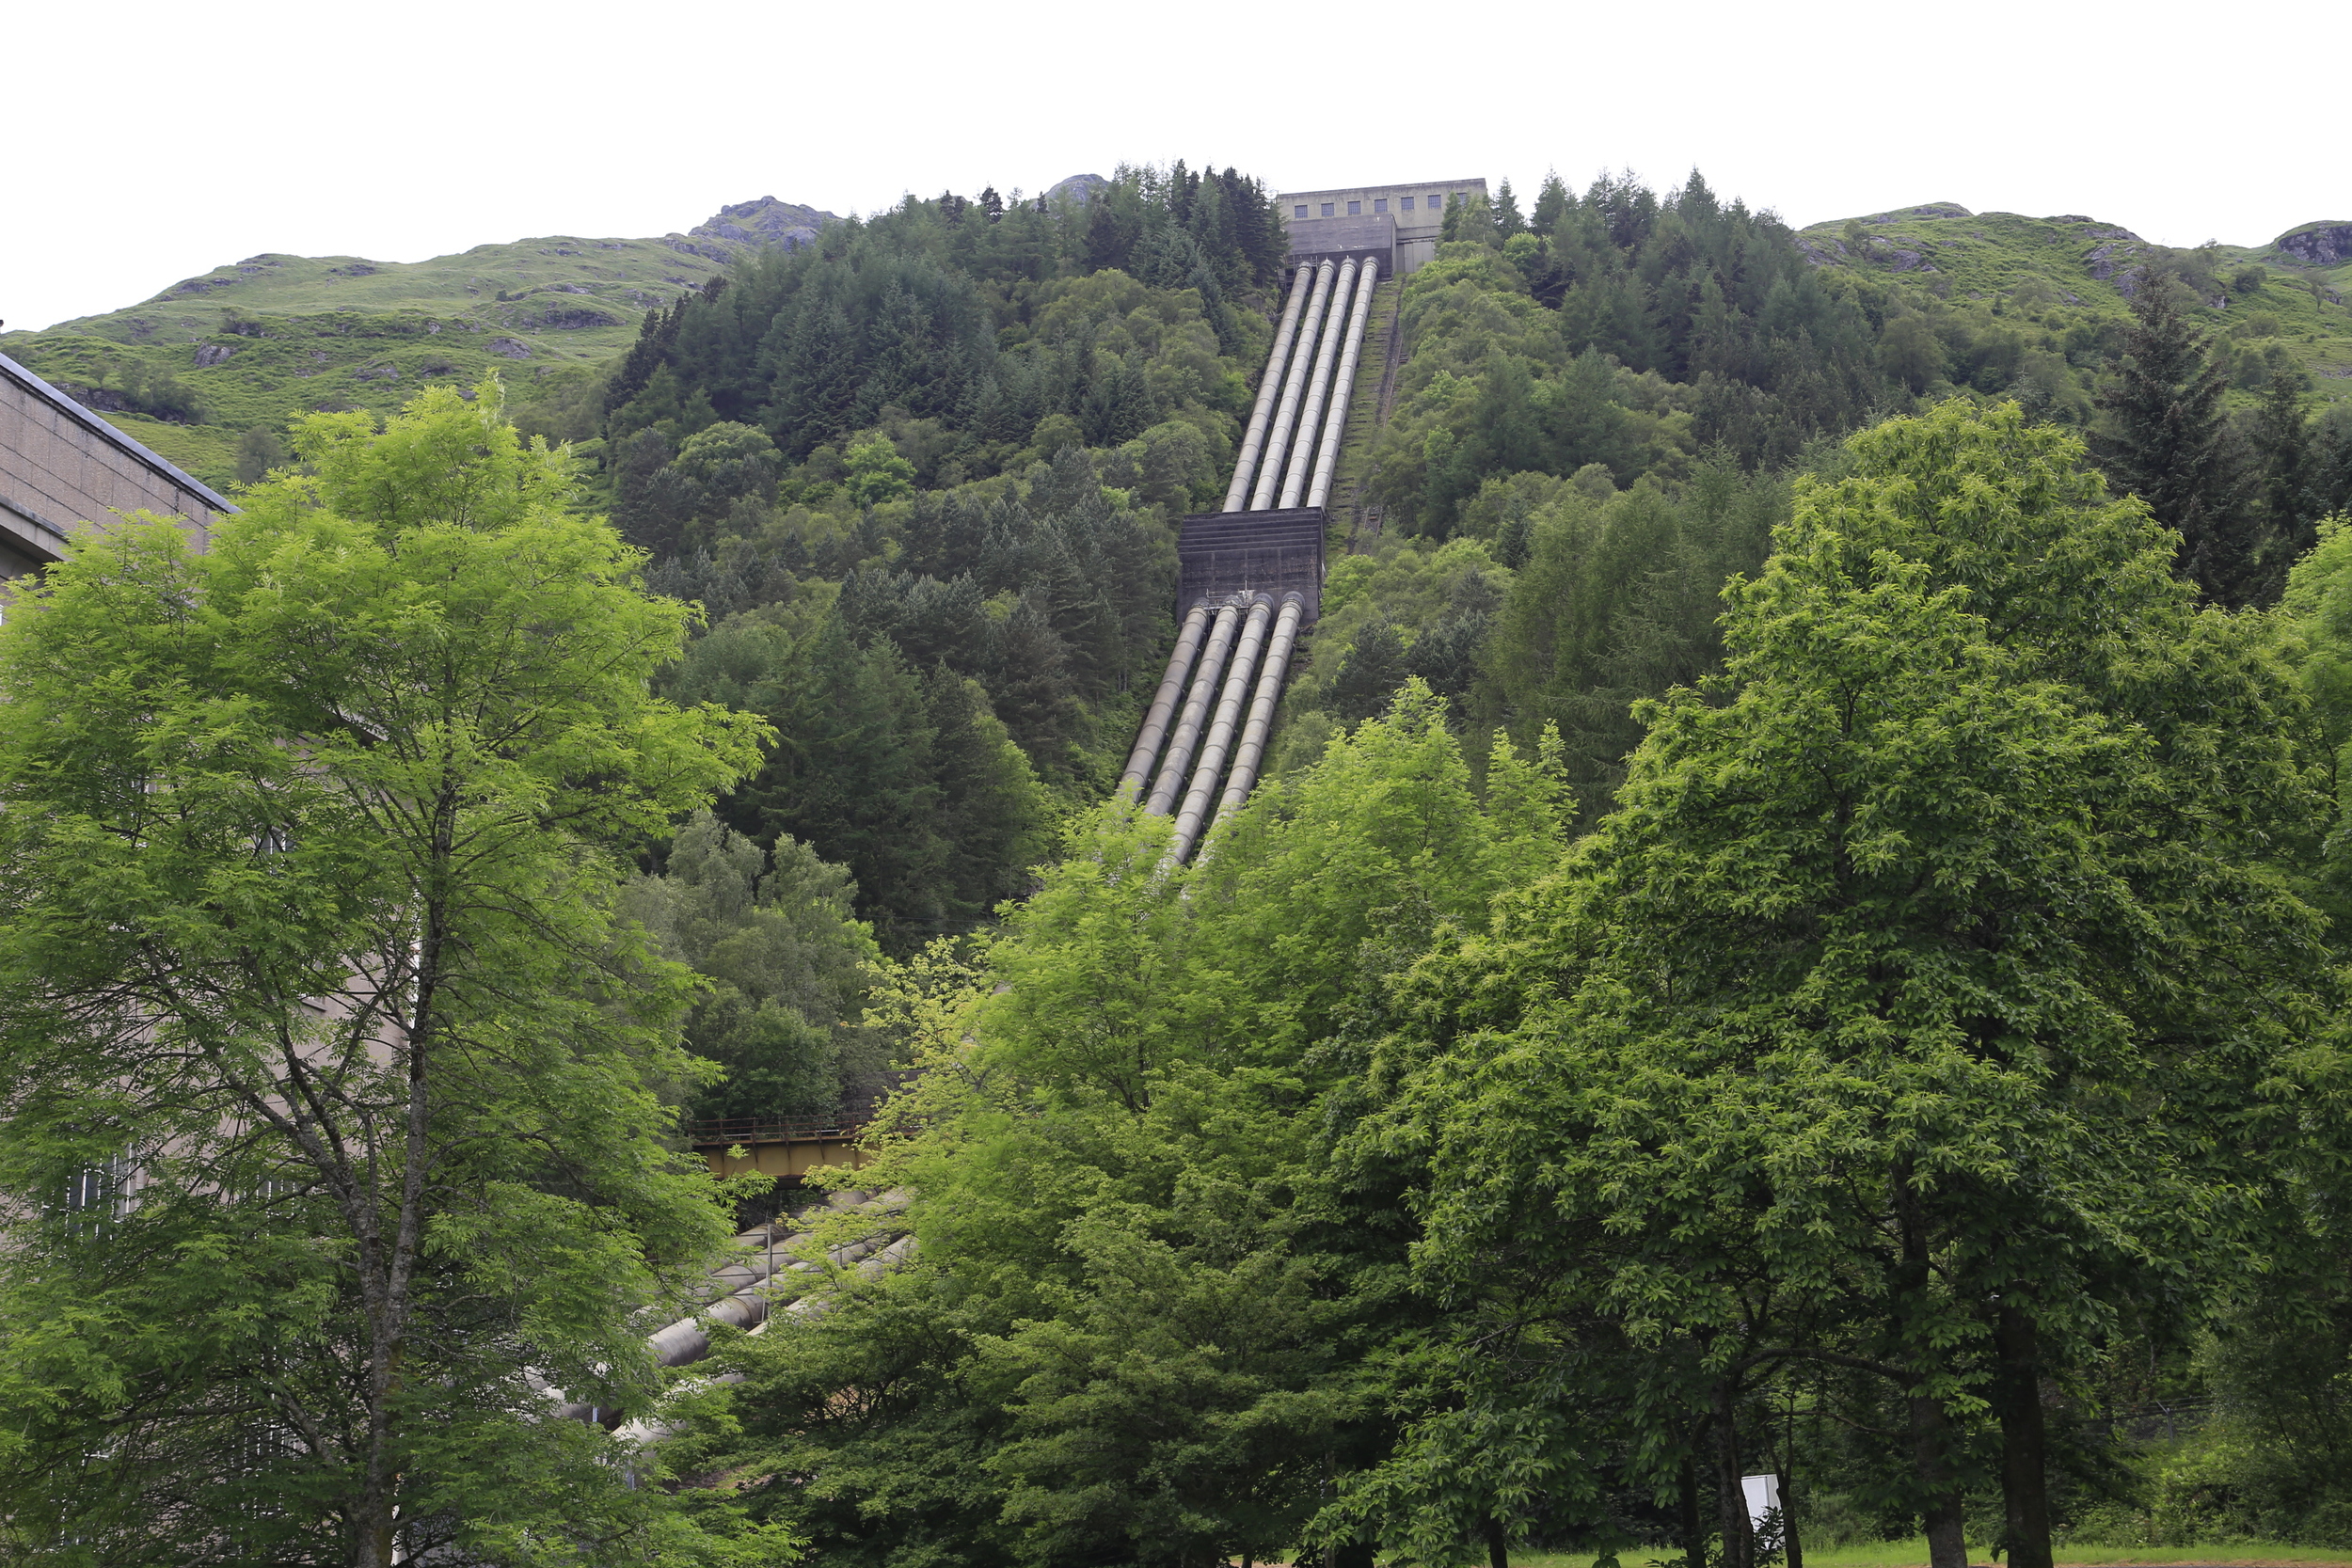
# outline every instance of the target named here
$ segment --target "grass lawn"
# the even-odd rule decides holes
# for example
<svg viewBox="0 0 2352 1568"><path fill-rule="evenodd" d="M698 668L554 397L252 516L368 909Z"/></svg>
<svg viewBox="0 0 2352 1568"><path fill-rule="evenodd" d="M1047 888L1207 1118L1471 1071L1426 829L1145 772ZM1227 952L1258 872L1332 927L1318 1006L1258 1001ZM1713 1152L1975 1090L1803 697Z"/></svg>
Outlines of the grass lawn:
<svg viewBox="0 0 2352 1568"><path fill-rule="evenodd" d="M2249 1568L2338 1568L2352 1564L2352 1552L2263 1542L2234 1542L2231 1544L2184 1547L2143 1547L2058 1544L2054 1555L2058 1564L2104 1565L2140 1564L2246 1565ZM1925 1568L1928 1557L1924 1537L1901 1541L1866 1544L1804 1553L1805 1568ZM1572 1554L1513 1554L1514 1568L1590 1568L1591 1557ZM1662 1547L1633 1547L1619 1553L1622 1568L1645 1568L1653 1559L1667 1560L1670 1551ZM1971 1564L1990 1564L1990 1555L1983 1544L1970 1543Z"/></svg>

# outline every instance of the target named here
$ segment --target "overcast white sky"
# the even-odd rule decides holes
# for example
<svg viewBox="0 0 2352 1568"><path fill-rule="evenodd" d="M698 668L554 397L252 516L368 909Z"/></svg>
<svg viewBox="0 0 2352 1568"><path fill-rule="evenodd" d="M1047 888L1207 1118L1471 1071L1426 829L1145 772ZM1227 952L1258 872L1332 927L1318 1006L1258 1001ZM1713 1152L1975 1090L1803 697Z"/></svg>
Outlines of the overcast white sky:
<svg viewBox="0 0 2352 1568"><path fill-rule="evenodd" d="M639 236L689 228L723 204L768 194L844 213L885 206L904 192L1028 188L1127 161L1215 160L1291 188L1482 175L1532 190L1549 166L1580 186L1597 169L1629 167L1667 186L1696 164L1716 188L1803 224L1933 199L2034 214L2086 213L2167 244L2257 243L2304 220L2352 216L2341 127L2352 7L2340 0L2161 8L2062 0L1930 6L1859 0L1782 3L1418 5L843 3L524 6L509 0L407 0L392 5L26 0L5 26L12 132L0 214L0 316L14 329L122 307L209 267L263 250L406 261L531 235Z"/></svg>

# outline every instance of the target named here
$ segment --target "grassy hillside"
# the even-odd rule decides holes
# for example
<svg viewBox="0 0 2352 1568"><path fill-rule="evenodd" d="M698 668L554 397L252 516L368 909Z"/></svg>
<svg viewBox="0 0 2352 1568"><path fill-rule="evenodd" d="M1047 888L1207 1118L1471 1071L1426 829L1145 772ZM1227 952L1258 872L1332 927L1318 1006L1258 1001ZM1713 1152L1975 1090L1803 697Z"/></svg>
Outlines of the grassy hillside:
<svg viewBox="0 0 2352 1568"><path fill-rule="evenodd" d="M176 463L215 485L234 480L238 441L253 426L279 432L294 415L311 409L361 408L389 413L426 382L473 382L496 366L521 397L576 382L633 341L644 311L666 305L762 244L799 244L834 215L766 198L729 207L686 233L637 239L536 237L411 263L262 253L173 284L141 305L31 332L0 333L0 350L56 383Z"/></svg>
<svg viewBox="0 0 2352 1568"><path fill-rule="evenodd" d="M2186 251L2157 245L2119 226L2078 215L2036 218L1998 213L1974 214L1952 203L1931 203L1898 211L1817 224L1800 232L1799 243L1822 266L1871 277L1899 290L1989 312L2023 332L2040 326L2052 348L2062 348L2070 330L2122 321L2131 291L2151 273L2170 273L2198 293L2230 356L2229 370L2242 398L2267 381L2270 368L2291 362L2310 377L2315 393L2333 399L2352 395L2352 311L2344 303L2352 287L2352 224L2328 220L2304 225L2262 246L2210 245Z"/></svg>

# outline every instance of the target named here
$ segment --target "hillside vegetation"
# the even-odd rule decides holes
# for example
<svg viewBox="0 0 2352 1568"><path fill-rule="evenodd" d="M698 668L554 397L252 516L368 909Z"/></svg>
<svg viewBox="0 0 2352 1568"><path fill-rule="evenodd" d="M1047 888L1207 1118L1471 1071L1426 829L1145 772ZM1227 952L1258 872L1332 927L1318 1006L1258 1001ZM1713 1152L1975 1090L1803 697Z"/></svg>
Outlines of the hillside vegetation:
<svg viewBox="0 0 2352 1568"><path fill-rule="evenodd" d="M555 392L627 346L645 311L667 305L758 247L806 243L834 214L767 198L728 207L688 232L636 240L549 235L407 263L262 253L178 282L139 305L32 332L0 333L0 349L123 426L136 437L215 486L260 476L238 467L238 444L256 428L276 443L302 412L358 408L383 415L402 405L421 384L472 386L496 366L522 394Z"/></svg>
<svg viewBox="0 0 2352 1568"><path fill-rule="evenodd" d="M903 1568L1210 1568L1227 1561L1508 1568L1514 1554L1751 1568L1925 1534L1931 1568L2050 1568L2066 1544L2352 1543L2352 404L2343 400L2342 225L2309 225L2259 252L2162 250L2104 225L1917 209L1803 231L1710 189L1613 177L1452 208L1432 263L1393 284L1392 402L1362 396L1319 623L1301 645L1257 789L1189 861L1113 784L1173 635L1176 522L1219 497L1282 301L1284 237L1261 180L1182 163L1070 181L1040 199L946 192L757 245L710 227L715 269L617 327L548 321L654 284L548 242L545 288L454 267L425 282L487 293L341 304L379 275L239 273L171 336L119 321L33 345L265 476L200 556L167 524L97 531L0 624L0 1177L26 1236L0 1263L0 1556L173 1563L421 1560ZM832 1116L893 1087L852 1182L897 1190L890 1211L809 1208L810 1247L914 1233L854 1269L793 1275L824 1299L675 1377L645 1334L704 1304L728 1207L780 1202L679 1152L675 1117ZM275 388L312 413L240 429L203 404ZM309 1004L374 974L382 1013ZM1772 1473L1787 1506L1756 1525L1741 1480Z"/></svg>

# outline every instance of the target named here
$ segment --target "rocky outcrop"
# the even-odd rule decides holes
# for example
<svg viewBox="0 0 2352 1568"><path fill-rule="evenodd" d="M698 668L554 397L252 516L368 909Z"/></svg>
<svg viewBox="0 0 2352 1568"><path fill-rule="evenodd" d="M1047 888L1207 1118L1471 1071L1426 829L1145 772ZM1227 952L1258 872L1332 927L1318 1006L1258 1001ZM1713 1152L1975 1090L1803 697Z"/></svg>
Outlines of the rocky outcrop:
<svg viewBox="0 0 2352 1568"><path fill-rule="evenodd" d="M239 350L233 346L212 344L199 344L195 347L194 357L195 366L199 369L210 368L224 363L235 355Z"/></svg>
<svg viewBox="0 0 2352 1568"><path fill-rule="evenodd" d="M1920 251L1904 248L1892 240L1873 235L1868 241L1867 254L1869 259L1899 272L1915 270L1930 273L1937 271L1931 262L1927 261Z"/></svg>
<svg viewBox="0 0 2352 1568"><path fill-rule="evenodd" d="M1082 208L1089 203L1097 192L1111 182L1098 174L1085 173L1068 177L1050 187L1042 196L1049 206L1065 198Z"/></svg>
<svg viewBox="0 0 2352 1568"><path fill-rule="evenodd" d="M2145 243L2128 230L2115 229L2091 231L2090 237L2103 240L2084 256L2084 264L2093 277L2103 281L2111 280L2135 267L2135 260L2145 249Z"/></svg>
<svg viewBox="0 0 2352 1568"><path fill-rule="evenodd" d="M2352 261L2352 223L2323 223L2307 226L2280 236L2275 243L2277 248L2308 265L2332 266Z"/></svg>
<svg viewBox="0 0 2352 1568"><path fill-rule="evenodd" d="M501 336L493 338L485 345L488 352L511 358L521 359L530 357L532 354L530 345L514 337Z"/></svg>
<svg viewBox="0 0 2352 1568"><path fill-rule="evenodd" d="M562 309L545 310L518 318L516 325L526 327L552 330L578 330L619 325L617 318L601 310L591 309Z"/></svg>
<svg viewBox="0 0 2352 1568"><path fill-rule="evenodd" d="M766 197L727 206L685 235L667 235L664 242L681 252L700 255L723 263L734 261L739 247L781 246L789 249L813 242L822 226L838 220L834 214Z"/></svg>

